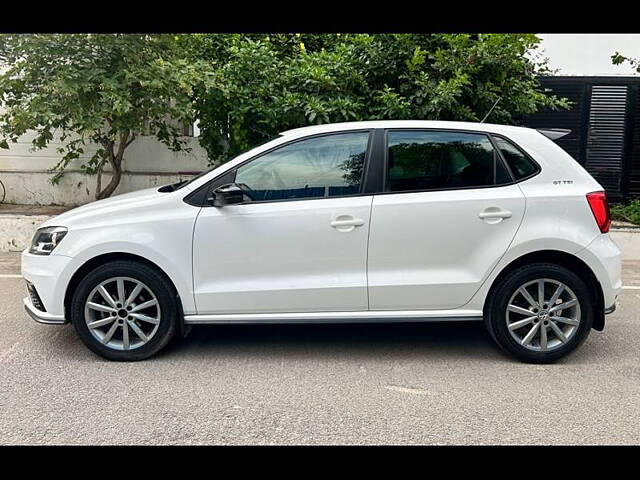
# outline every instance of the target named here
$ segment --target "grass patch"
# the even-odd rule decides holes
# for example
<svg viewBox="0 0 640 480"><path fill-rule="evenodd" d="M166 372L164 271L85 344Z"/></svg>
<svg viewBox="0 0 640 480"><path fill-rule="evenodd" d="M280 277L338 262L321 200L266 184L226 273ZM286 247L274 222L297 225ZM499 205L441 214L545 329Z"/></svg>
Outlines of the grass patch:
<svg viewBox="0 0 640 480"><path fill-rule="evenodd" d="M631 201L626 204L613 204L610 209L611 215L612 220L623 221L629 222L640 226L640 200L636 199Z"/></svg>

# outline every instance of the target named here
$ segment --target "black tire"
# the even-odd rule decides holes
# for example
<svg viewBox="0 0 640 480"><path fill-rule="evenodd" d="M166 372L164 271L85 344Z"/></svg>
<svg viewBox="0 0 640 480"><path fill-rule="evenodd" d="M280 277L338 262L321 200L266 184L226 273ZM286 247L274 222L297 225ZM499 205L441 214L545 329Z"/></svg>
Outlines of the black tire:
<svg viewBox="0 0 640 480"><path fill-rule="evenodd" d="M139 262L124 260L110 262L102 265L89 272L80 282L72 297L70 308L70 320L84 344L95 353L109 360L122 361L137 361L151 357L167 345L177 332L179 324L179 308L177 295L173 286L163 273L152 267ZM92 290L102 282L112 277L129 277L144 283L156 296L161 314L158 329L148 342L137 348L129 350L119 350L113 349L103 344L93 336L85 320L84 311L87 299Z"/></svg>
<svg viewBox="0 0 640 480"><path fill-rule="evenodd" d="M502 278L496 286L487 302L484 315L485 324L491 336L501 348L523 362L532 363L551 363L567 355L573 351L585 341L592 327L596 305L588 285L577 275L568 269L559 265L550 263L536 263L519 268ZM531 350L523 346L514 339L510 333L507 325L506 314L507 305L511 297L518 288L526 283L541 278L546 278L563 283L573 291L580 305L580 321L574 333L566 342L555 349L546 352Z"/></svg>

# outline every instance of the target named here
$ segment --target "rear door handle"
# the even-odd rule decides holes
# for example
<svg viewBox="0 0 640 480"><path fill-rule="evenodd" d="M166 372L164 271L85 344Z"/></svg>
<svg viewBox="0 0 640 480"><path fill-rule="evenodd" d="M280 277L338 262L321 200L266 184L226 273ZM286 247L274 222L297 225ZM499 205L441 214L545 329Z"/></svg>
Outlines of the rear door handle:
<svg viewBox="0 0 640 480"><path fill-rule="evenodd" d="M507 210L503 210L497 207L489 207L482 211L478 215L481 220L487 224L496 224L500 223L505 219L512 217L512 212Z"/></svg>
<svg viewBox="0 0 640 480"><path fill-rule="evenodd" d="M479 214L479 218L483 219L490 218L509 218L513 215L511 211L503 210L494 210L486 209L486 210L480 213Z"/></svg>

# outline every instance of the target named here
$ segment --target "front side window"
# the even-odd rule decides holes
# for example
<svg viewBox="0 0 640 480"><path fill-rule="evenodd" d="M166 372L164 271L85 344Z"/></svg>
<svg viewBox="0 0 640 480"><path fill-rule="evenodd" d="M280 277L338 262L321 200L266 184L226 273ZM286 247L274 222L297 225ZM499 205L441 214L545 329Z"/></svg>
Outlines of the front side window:
<svg viewBox="0 0 640 480"><path fill-rule="evenodd" d="M522 179L531 175L537 171L537 166L517 147L510 142L500 137L494 137L497 146L512 172L516 180Z"/></svg>
<svg viewBox="0 0 640 480"><path fill-rule="evenodd" d="M457 132L419 131L391 131L388 136L387 179L387 191L404 191L480 187L496 184L494 173L494 150L490 140L486 135L481 134ZM497 183L505 183L509 180L504 178L500 170Z"/></svg>
<svg viewBox="0 0 640 480"><path fill-rule="evenodd" d="M242 166L237 169L235 181L253 201L260 201L330 197L359 194L369 136L369 132L354 132L350 133L328 135L307 139L290 144L268 153Z"/></svg>

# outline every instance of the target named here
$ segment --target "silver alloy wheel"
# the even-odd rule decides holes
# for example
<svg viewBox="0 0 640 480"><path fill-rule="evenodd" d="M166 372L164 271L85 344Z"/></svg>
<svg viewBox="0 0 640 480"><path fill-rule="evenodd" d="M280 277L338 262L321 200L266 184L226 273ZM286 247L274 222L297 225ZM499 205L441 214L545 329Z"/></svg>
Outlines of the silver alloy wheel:
<svg viewBox="0 0 640 480"><path fill-rule="evenodd" d="M148 342L156 333L160 324L161 314L159 303L153 291L141 281L128 277L113 277L102 282L92 290L87 299L85 306L85 320L90 332L99 342L115 350L132 350L140 347Z"/></svg>
<svg viewBox="0 0 640 480"><path fill-rule="evenodd" d="M517 289L509 300L506 312L506 323L511 336L521 345L530 350L547 352L559 348L570 340L577 332L581 317L580 304L574 292L566 285L558 281L546 278L542 278L527 282Z"/></svg>

